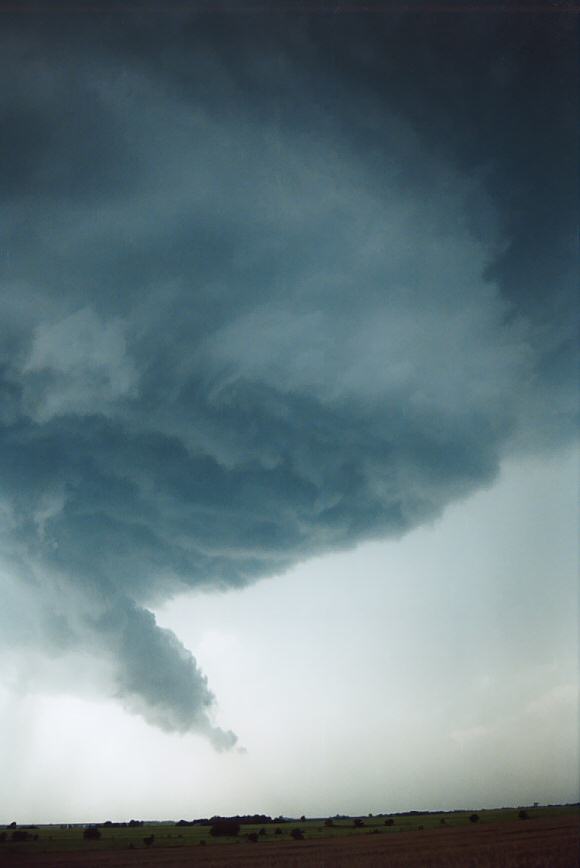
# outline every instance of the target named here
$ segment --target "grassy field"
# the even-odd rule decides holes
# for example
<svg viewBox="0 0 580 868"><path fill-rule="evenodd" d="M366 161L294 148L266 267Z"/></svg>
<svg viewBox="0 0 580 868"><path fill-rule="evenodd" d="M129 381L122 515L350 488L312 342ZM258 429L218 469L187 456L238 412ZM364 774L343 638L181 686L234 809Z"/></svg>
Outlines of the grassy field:
<svg viewBox="0 0 580 868"><path fill-rule="evenodd" d="M68 854L82 856L82 864L93 864L87 861L99 854L126 854L130 861L137 856L136 864L147 855L147 862L172 850L187 850L190 856L224 848L231 854L242 844L250 865L256 861L258 847L261 854L273 849L279 854L285 848L301 848L304 855L310 845L360 840L367 842L380 838L381 846L392 849L396 842L404 839L416 847L428 837L430 842L451 840L456 832L464 831L466 842L478 840L493 829L495 838L510 829L510 836L531 837L537 829L544 829L563 818L579 824L580 809L571 807L540 807L527 809L529 820L519 820L517 808L477 811L480 820L473 824L469 818L473 811L446 813L406 815L385 815L359 818L365 825L356 829L353 818L334 820L332 826L325 825L324 819L295 820L263 825L242 825L238 837L212 837L209 826L179 826L169 823L147 823L142 826L117 828L100 826L100 840L84 840L82 827L43 826L26 830L29 836L37 836L35 840L16 842L11 840L13 830L5 827L7 840L0 844L0 863L24 864L35 857L64 856ZM305 840L297 841L292 838L293 829L301 829ZM258 834L258 843L250 843L247 836L252 833ZM155 840L147 845L144 840L152 835ZM389 818L393 820L393 825L384 825ZM253 855L248 856L248 846Z"/></svg>
<svg viewBox="0 0 580 868"><path fill-rule="evenodd" d="M577 868L579 849L579 817L576 813L551 812L526 821L510 819L508 814L488 816L473 825L460 816L454 825L428 825L427 817L421 817L423 830L400 824L396 831L382 831L375 825L352 834L343 824L326 837L314 834L321 828L312 821L303 824L306 834L304 840L297 841L289 837L273 836L259 839L267 843L252 843L241 837L235 841L205 846L198 844L204 829L182 839L162 838L149 848L138 846L138 837L117 834L95 842L81 842L67 830L68 834L53 835L50 844L56 849L49 849L44 835L31 845L0 845L0 864L16 868L341 868ZM163 826L155 825L138 831L163 830Z"/></svg>

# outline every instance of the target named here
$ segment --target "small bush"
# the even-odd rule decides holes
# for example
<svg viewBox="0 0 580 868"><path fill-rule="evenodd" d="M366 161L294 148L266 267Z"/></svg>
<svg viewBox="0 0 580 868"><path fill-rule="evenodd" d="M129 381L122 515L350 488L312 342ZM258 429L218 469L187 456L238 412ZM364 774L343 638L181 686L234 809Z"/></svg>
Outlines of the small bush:
<svg viewBox="0 0 580 868"><path fill-rule="evenodd" d="M31 837L28 832L21 830L17 830L12 832L11 837L12 842L22 842L26 841Z"/></svg>
<svg viewBox="0 0 580 868"><path fill-rule="evenodd" d="M256 832L252 832L247 834L247 840L252 843L258 843L258 835Z"/></svg>
<svg viewBox="0 0 580 868"><path fill-rule="evenodd" d="M475 814L470 815L469 820L471 823L475 823L479 822L479 815L474 813Z"/></svg>
<svg viewBox="0 0 580 868"><path fill-rule="evenodd" d="M275 830L275 835L282 835L283 833L281 828L277 827Z"/></svg>
<svg viewBox="0 0 580 868"><path fill-rule="evenodd" d="M521 820L525 820L529 819L529 816L526 810L521 809L518 813L518 818Z"/></svg>
<svg viewBox="0 0 580 868"><path fill-rule="evenodd" d="M355 818L353 822L353 827L357 828L361 828L365 826L365 824L363 820L359 818Z"/></svg>
<svg viewBox="0 0 580 868"><path fill-rule="evenodd" d="M324 825L326 827L333 827L334 825L334 821L331 819L333 818L329 818L325 820Z"/></svg>
<svg viewBox="0 0 580 868"><path fill-rule="evenodd" d="M291 835L294 840L302 840L304 839L304 835L302 830L298 828L292 830Z"/></svg>
<svg viewBox="0 0 580 868"><path fill-rule="evenodd" d="M384 821L384 825L387 826L393 826L394 824L394 820L391 818L389 818Z"/></svg>
<svg viewBox="0 0 580 868"><path fill-rule="evenodd" d="M95 827L90 827L85 829L83 833L83 838L86 840L97 840L101 838L101 833L99 829Z"/></svg>

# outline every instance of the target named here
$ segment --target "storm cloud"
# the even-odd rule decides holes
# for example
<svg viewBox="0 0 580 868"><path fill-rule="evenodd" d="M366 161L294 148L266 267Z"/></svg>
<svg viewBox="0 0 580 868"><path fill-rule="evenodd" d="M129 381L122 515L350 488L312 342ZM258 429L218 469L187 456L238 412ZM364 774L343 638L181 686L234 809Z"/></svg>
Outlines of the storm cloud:
<svg viewBox="0 0 580 868"><path fill-rule="evenodd" d="M208 4L161 13L152 8L116 16L104 3L99 12L7 15L1 42L2 196L3 239L0 320L0 507L5 609L0 621L7 644L40 647L54 654L77 648L108 661L111 692L146 719L167 729L202 732L220 749L236 741L212 723L213 696L194 658L170 631L160 629L148 607L183 590L225 590L281 573L302 559L387 535L399 535L440 515L448 504L493 481L503 457L516 450L550 448L573 435L577 409L574 373L576 180L574 34L566 14L370 13L276 10L215 12Z"/></svg>

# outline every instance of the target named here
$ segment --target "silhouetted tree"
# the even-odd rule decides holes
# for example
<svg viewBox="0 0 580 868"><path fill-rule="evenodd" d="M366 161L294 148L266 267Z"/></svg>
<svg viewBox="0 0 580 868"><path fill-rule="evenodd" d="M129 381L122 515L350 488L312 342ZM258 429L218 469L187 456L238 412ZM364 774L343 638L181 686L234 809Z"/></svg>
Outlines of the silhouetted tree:
<svg viewBox="0 0 580 868"><path fill-rule="evenodd" d="M216 819L212 825L210 830L210 834L215 837L224 836L238 836L240 829L240 824L235 819Z"/></svg>

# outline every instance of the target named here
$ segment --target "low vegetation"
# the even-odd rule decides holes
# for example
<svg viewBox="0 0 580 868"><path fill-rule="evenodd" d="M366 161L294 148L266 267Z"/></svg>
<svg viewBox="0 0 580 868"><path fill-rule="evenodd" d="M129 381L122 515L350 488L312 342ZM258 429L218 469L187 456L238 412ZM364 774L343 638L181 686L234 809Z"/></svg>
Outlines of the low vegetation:
<svg viewBox="0 0 580 868"><path fill-rule="evenodd" d="M221 845L238 843L235 853L244 851L244 844L256 847L256 852L284 852L285 845L302 846L298 842L310 842L310 846L326 847L344 844L347 849L359 839L374 848L388 845L390 853L401 841L414 840L417 848L453 840L457 833L475 842L486 837L485 830L489 824L521 829L521 837L526 838L528 830L541 828L534 821L545 824L550 819L575 817L577 823L580 818L578 805L490 810L421 813L416 811L402 813L368 815L363 818L340 815L323 818L272 818L265 815L255 815L240 817L218 817L155 823L133 820L126 822L108 821L82 826L74 825L26 827L13 823L0 829L0 849L7 857L11 851L32 854L63 854L62 866L66 852L84 851L83 864L90 865L91 853L147 850L160 856L173 848L177 859L178 849L211 845L221 852ZM305 853L314 853L305 843Z"/></svg>

